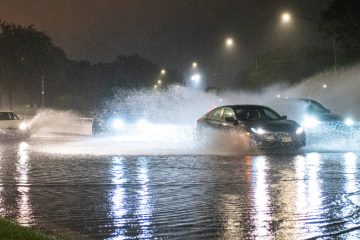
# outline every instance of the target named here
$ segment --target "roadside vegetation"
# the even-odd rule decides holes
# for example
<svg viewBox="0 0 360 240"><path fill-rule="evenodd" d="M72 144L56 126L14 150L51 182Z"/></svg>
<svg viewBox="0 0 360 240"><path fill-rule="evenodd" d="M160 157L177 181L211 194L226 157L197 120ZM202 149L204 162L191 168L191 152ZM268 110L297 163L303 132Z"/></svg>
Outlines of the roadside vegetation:
<svg viewBox="0 0 360 240"><path fill-rule="evenodd" d="M4 219L0 218L0 239L5 240L50 240L61 239L61 238L49 236L43 234L38 231L35 230L30 228L21 226L11 221Z"/></svg>

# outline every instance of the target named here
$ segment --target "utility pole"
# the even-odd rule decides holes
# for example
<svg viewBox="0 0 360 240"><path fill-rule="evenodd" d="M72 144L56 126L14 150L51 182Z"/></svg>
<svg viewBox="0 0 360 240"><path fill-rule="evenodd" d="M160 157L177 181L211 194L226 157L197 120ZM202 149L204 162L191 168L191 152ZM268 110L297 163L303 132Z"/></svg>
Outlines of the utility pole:
<svg viewBox="0 0 360 240"><path fill-rule="evenodd" d="M333 41L333 50L334 64L334 70L338 69L337 68L337 53L336 44L336 40L334 36Z"/></svg>
<svg viewBox="0 0 360 240"><path fill-rule="evenodd" d="M41 88L41 92L42 108L46 107L45 106L45 83L44 76L42 76L42 79L41 84L42 82Z"/></svg>

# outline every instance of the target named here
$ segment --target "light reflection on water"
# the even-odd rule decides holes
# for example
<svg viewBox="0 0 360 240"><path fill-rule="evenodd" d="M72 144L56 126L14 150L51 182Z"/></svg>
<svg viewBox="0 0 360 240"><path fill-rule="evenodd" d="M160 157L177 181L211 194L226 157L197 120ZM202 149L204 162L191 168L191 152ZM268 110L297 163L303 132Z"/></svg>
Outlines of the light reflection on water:
<svg viewBox="0 0 360 240"><path fill-rule="evenodd" d="M254 201L255 214L254 218L255 228L255 236L258 237L263 238L270 235L269 232L269 225L271 217L269 207L269 197L268 190L267 171L268 166L267 159L263 156L257 156L259 157L254 157L253 162L253 178L254 187L253 185L254 193L253 197Z"/></svg>
<svg viewBox="0 0 360 240"><path fill-rule="evenodd" d="M28 163L29 159L28 152L29 145L25 142L20 142L18 152L17 173L18 171L17 184L18 185L17 189L20 195L20 199L18 201L19 214L17 220L20 223L24 225L30 225L31 221L32 213L31 205L29 202L29 182L28 176L29 168Z"/></svg>
<svg viewBox="0 0 360 240"><path fill-rule="evenodd" d="M358 153L309 153L304 155L224 156L100 156L41 154L32 151L32 143L18 143L1 146L0 151L0 215L14 219L25 225L39 226L66 236L71 232L75 232L82 236L97 239L124 239L179 238L200 239L209 238L232 239L297 239L324 236L336 236L345 231L359 228L358 216L359 208L359 174ZM360 236L356 231L349 236Z"/></svg>

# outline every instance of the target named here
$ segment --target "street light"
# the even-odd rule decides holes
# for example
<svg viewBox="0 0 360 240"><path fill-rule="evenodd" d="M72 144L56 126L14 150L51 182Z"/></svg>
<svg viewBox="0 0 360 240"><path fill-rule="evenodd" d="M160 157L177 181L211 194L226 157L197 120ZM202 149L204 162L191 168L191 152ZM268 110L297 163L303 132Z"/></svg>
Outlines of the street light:
<svg viewBox="0 0 360 240"><path fill-rule="evenodd" d="M291 17L290 13L286 12L284 12L283 14L282 12L281 19L282 23L286 24L290 22L291 21Z"/></svg>
<svg viewBox="0 0 360 240"><path fill-rule="evenodd" d="M159 83L157 84L161 84L162 82L160 78L157 82Z"/></svg>
<svg viewBox="0 0 360 240"><path fill-rule="evenodd" d="M231 48L234 44L234 40L231 38L227 38L225 41L225 43L226 47Z"/></svg>
<svg viewBox="0 0 360 240"><path fill-rule="evenodd" d="M193 62L192 64L192 68L197 68L197 62Z"/></svg>
<svg viewBox="0 0 360 240"><path fill-rule="evenodd" d="M166 74L166 70L164 69L161 70L161 75L165 75Z"/></svg>
<svg viewBox="0 0 360 240"><path fill-rule="evenodd" d="M157 85L154 85L154 89L157 89Z"/></svg>

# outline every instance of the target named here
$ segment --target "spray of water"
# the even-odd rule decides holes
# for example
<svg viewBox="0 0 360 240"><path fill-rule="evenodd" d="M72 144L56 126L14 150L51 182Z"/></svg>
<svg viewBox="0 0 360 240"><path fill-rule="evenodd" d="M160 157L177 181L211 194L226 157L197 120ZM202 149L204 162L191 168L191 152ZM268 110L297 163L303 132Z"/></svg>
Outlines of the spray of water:
<svg viewBox="0 0 360 240"><path fill-rule="evenodd" d="M307 79L300 84L292 87L280 86L272 86L260 92L256 93L241 91L230 91L224 92L217 96L183 87L171 87L163 91L145 90L119 91L113 99L109 99L104 106L104 115L107 110L126 111L139 121L129 125L125 134L115 136L91 137L91 122L83 122L81 115L68 111L64 112L51 110L40 111L31 122L32 128L36 131L35 137L50 133L87 134L88 136L61 144L42 146L40 150L48 152L78 154L133 154L137 155L150 154L239 154L248 152L248 146L229 136L225 136L221 134L209 136L206 144L198 138L195 130L196 120L213 108L221 105L234 104L263 104L276 108L275 102L279 96L293 98L298 97L315 99L334 111L345 116L360 117L360 111L357 107L360 102L360 97L358 93L360 86L360 66L355 66L350 68L324 72ZM305 151L316 151L341 150L346 151L359 149L360 143L360 136L356 133L340 138L330 133L315 141L308 139L308 145ZM281 115L284 109L276 109Z"/></svg>

